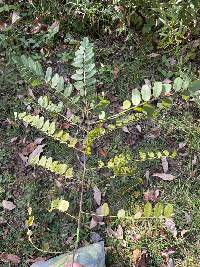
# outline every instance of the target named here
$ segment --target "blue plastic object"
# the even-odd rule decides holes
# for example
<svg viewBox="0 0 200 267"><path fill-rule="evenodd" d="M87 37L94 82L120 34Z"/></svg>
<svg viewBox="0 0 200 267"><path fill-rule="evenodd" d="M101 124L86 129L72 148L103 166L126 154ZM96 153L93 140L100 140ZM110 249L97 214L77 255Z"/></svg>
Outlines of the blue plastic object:
<svg viewBox="0 0 200 267"><path fill-rule="evenodd" d="M85 266L86 267L105 267L105 259L104 242L103 241L87 246L78 249L75 255L75 259L74 261L75 263L79 263ZM35 263L30 267L63 267L67 264L69 264L73 262L73 253L69 254L65 254L58 256L46 261Z"/></svg>

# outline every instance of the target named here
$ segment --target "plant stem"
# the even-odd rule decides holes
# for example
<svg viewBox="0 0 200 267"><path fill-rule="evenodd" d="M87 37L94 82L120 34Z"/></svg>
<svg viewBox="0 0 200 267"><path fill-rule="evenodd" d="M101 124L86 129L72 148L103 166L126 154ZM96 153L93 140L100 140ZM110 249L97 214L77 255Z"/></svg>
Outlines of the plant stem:
<svg viewBox="0 0 200 267"><path fill-rule="evenodd" d="M72 267L75 259L75 256L78 246L80 240L80 236L81 220L81 216L83 212L82 207L83 209L83 199L84 183L86 171L86 154L84 151L84 155L83 158L84 156L83 167L83 172L81 180L81 192L79 206L78 225L77 223L76 239L75 246L73 254L73 258Z"/></svg>

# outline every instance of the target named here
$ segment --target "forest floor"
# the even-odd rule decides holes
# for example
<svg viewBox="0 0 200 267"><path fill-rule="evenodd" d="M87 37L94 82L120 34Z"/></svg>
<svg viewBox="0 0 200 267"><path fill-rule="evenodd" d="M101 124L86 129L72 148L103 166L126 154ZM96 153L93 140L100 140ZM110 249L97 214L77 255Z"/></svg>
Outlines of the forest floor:
<svg viewBox="0 0 200 267"><path fill-rule="evenodd" d="M117 132L112 136L96 145L96 153L104 159L114 152L120 153L124 148L124 143L134 153L138 153L138 146L146 151L177 150L177 157L166 162L154 161L142 163L134 176L121 179L117 178L109 180L106 173L94 174L93 181L100 179L98 187L113 212L123 208L129 211L141 206L147 200L154 202L160 201L165 204L170 203L174 206L175 233L166 233L160 222L144 221L138 224L122 222L117 219L107 219L105 225L95 227L91 229L89 218L83 218L83 229L81 233L81 246L94 242L95 238L105 240L107 266L132 266L136 256L137 249L142 250L150 260L150 264L145 266L158 267L163 264L163 260L171 254L176 267L186 267L199 266L200 258L200 197L199 152L200 129L199 110L194 103L180 98L167 110L163 110L156 119L133 124L127 132ZM38 251L27 241L26 232L27 208L31 205L35 218L33 239L36 245L44 250L63 251L73 249L76 227L71 219L58 212L52 213L48 212L51 200L59 196L70 198L73 206L77 207L79 195L75 187L69 192L69 184L62 178L43 170L24 165L23 158L37 138L43 137L40 133L21 127L14 119L14 111L22 111L27 97L27 90L17 71L6 58L5 51L1 51L0 64L0 198L0 202L6 200L14 203L15 207L9 211L0 206L0 251L16 255L20 258L20 266L27 266L41 258L48 258L53 255ZM195 77L198 71L198 63L191 59L185 61L187 50L182 55L182 50L176 51L153 50L144 44L143 40L133 43L122 38L111 37L94 40L95 54L99 76L101 80L100 88L117 96L118 101L122 101L133 88L141 85L145 79L152 80L158 80L171 79L185 73ZM62 72L67 71L76 47L60 44L50 49L46 61L59 62L55 67ZM44 142L48 144L48 155L55 154L58 160L71 160L71 155L60 145L47 138ZM94 204L93 197L93 191L91 187L84 195L84 210L90 210ZM163 172L162 168L167 168L167 172L175 177L173 181L164 181L151 176L156 172ZM34 52L34 57L39 59L44 56L39 52ZM1 266L13 266L2 262ZM109 233L108 225L114 231ZM32 97L29 93L28 98Z"/></svg>

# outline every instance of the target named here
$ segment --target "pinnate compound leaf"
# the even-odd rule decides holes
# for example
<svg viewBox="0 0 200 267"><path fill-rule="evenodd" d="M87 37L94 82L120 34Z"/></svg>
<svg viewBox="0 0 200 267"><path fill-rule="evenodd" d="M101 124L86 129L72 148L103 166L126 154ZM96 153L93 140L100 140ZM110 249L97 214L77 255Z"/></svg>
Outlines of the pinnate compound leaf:
<svg viewBox="0 0 200 267"><path fill-rule="evenodd" d="M132 98L131 101L132 99L132 104L135 106L139 105L141 101L141 96L140 91L136 88L137 89L133 89L132 92Z"/></svg>
<svg viewBox="0 0 200 267"><path fill-rule="evenodd" d="M123 103L123 110L126 110L130 108L131 106L131 102L129 100L125 100Z"/></svg>
<svg viewBox="0 0 200 267"><path fill-rule="evenodd" d="M149 86L145 84L144 86L143 84L141 91L142 99L147 102L148 101L150 100L151 96L151 90Z"/></svg>

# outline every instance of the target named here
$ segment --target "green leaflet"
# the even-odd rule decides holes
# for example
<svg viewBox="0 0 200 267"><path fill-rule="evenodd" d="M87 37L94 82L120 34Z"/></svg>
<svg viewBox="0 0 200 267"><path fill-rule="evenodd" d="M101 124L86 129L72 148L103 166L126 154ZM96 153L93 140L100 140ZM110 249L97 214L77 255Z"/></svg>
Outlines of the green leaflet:
<svg viewBox="0 0 200 267"><path fill-rule="evenodd" d="M81 74L77 74L77 73L73 75L70 77L74 80L78 81L82 81L83 79L83 75Z"/></svg>
<svg viewBox="0 0 200 267"><path fill-rule="evenodd" d="M154 209L154 213L153 213L156 218L160 217L161 216L163 212L163 208L164 208L162 203L158 202L155 206Z"/></svg>
<svg viewBox="0 0 200 267"><path fill-rule="evenodd" d="M47 159L45 156L42 156L38 163L38 165L42 166L43 167L47 166L46 165Z"/></svg>
<svg viewBox="0 0 200 267"><path fill-rule="evenodd" d="M44 132L48 132L48 131L50 124L48 119L47 122L46 120L41 130ZM36 124L35 126L37 126Z"/></svg>
<svg viewBox="0 0 200 267"><path fill-rule="evenodd" d="M51 80L52 76L52 68L50 67L48 67L46 71L45 80L48 84Z"/></svg>
<svg viewBox="0 0 200 267"><path fill-rule="evenodd" d="M64 87L64 78L61 76L60 76L58 81L56 89L58 89L56 90L60 92L63 91Z"/></svg>
<svg viewBox="0 0 200 267"><path fill-rule="evenodd" d="M50 158L47 158L46 163L46 165L45 165L47 169L50 169L51 166L53 161L52 157L48 157Z"/></svg>
<svg viewBox="0 0 200 267"><path fill-rule="evenodd" d="M95 64L93 63L89 64L88 63L85 67L87 73L89 73L95 68Z"/></svg>
<svg viewBox="0 0 200 267"><path fill-rule="evenodd" d="M143 213L146 218L147 216L147 218L151 216L152 212L152 204L149 202L147 202L144 207L144 213Z"/></svg>
<svg viewBox="0 0 200 267"><path fill-rule="evenodd" d="M163 85L162 83L163 92L165 95L170 93L171 89L172 89L172 85L170 84L168 84L164 83Z"/></svg>
<svg viewBox="0 0 200 267"><path fill-rule="evenodd" d="M157 98L161 95L162 91L162 82L155 82L153 88L153 95L156 99Z"/></svg>
<svg viewBox="0 0 200 267"><path fill-rule="evenodd" d="M133 89L132 92L132 98L131 101L132 99L132 104L135 106L139 105L141 101L141 96L140 91L136 88L137 89Z"/></svg>
<svg viewBox="0 0 200 267"><path fill-rule="evenodd" d="M69 97L71 94L73 89L72 84L70 84L65 88L63 93L65 97Z"/></svg>
<svg viewBox="0 0 200 267"><path fill-rule="evenodd" d="M84 87L84 83L82 81L78 81L74 83L74 87L78 90L80 90Z"/></svg>
<svg viewBox="0 0 200 267"><path fill-rule="evenodd" d="M104 119L106 115L105 111L101 111L99 115L99 119L102 120Z"/></svg>
<svg viewBox="0 0 200 267"><path fill-rule="evenodd" d="M65 200L61 199L56 199L52 201L51 204L51 209L50 207L49 212L51 212L56 209L57 209L62 212L66 212L68 210L69 206L69 202Z"/></svg>
<svg viewBox="0 0 200 267"><path fill-rule="evenodd" d="M63 130L61 130L57 132L56 131L55 136L57 138L61 138L62 137L64 133Z"/></svg>
<svg viewBox="0 0 200 267"><path fill-rule="evenodd" d="M177 92L181 91L183 83L183 80L179 77L175 79L173 85L173 89Z"/></svg>
<svg viewBox="0 0 200 267"><path fill-rule="evenodd" d="M164 209L164 215L166 218L170 218L173 214L173 205L171 204L167 204Z"/></svg>
<svg viewBox="0 0 200 267"><path fill-rule="evenodd" d="M125 216L125 210L124 209L120 209L117 214L117 216L120 220L120 218L124 218Z"/></svg>
<svg viewBox="0 0 200 267"><path fill-rule="evenodd" d="M38 103L41 107L46 108L47 108L48 104L49 104L48 97L46 96L42 97L44 96L40 96L38 100Z"/></svg>
<svg viewBox="0 0 200 267"><path fill-rule="evenodd" d="M53 77L51 82L51 86L52 88L56 88L56 87L58 83L60 78L58 74L56 73Z"/></svg>
<svg viewBox="0 0 200 267"><path fill-rule="evenodd" d="M96 69L91 70L89 73L88 71L88 75L87 73L85 78L88 80L93 77L96 73Z"/></svg>
<svg viewBox="0 0 200 267"><path fill-rule="evenodd" d="M200 90L200 80L195 80L197 81L193 81L191 84L190 82L189 89L191 92L195 92L199 90Z"/></svg>
<svg viewBox="0 0 200 267"><path fill-rule="evenodd" d="M48 134L51 135L53 135L56 129L56 124L57 123L53 122L49 125L48 132Z"/></svg>
<svg viewBox="0 0 200 267"><path fill-rule="evenodd" d="M147 102L148 101L150 100L151 96L151 90L149 86L147 85L143 85L141 91L142 99Z"/></svg>
<svg viewBox="0 0 200 267"><path fill-rule="evenodd" d="M123 103L123 110L126 110L130 108L131 106L131 102L129 100L125 100Z"/></svg>
<svg viewBox="0 0 200 267"><path fill-rule="evenodd" d="M104 203L104 204L100 206L97 210L97 214L101 216L108 216L110 211L109 207L107 203Z"/></svg>

